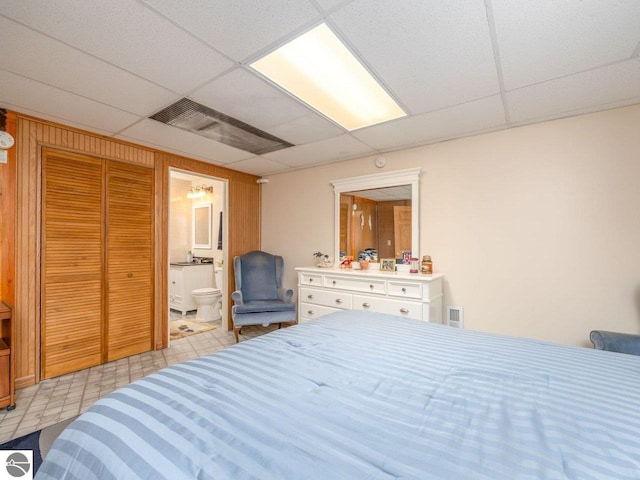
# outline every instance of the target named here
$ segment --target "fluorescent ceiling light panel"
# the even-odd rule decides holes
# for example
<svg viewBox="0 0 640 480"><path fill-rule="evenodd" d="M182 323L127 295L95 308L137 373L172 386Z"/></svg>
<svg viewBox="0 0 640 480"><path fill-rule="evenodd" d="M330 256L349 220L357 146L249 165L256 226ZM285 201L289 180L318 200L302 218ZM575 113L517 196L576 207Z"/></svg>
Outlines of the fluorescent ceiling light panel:
<svg viewBox="0 0 640 480"><path fill-rule="evenodd" d="M406 114L400 107L325 24L320 25L249 65L266 77L349 131L405 116Z"/></svg>

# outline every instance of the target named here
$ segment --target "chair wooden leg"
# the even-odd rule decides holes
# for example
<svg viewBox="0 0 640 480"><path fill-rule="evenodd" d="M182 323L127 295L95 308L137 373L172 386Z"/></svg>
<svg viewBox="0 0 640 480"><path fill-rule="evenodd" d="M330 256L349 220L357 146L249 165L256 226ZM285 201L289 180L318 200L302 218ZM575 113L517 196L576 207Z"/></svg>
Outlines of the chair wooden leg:
<svg viewBox="0 0 640 480"><path fill-rule="evenodd" d="M278 329L280 329L282 327L282 323L279 323L278 325Z"/></svg>
<svg viewBox="0 0 640 480"><path fill-rule="evenodd" d="M239 343L239 334L241 330L242 327L234 327L234 332L236 343Z"/></svg>

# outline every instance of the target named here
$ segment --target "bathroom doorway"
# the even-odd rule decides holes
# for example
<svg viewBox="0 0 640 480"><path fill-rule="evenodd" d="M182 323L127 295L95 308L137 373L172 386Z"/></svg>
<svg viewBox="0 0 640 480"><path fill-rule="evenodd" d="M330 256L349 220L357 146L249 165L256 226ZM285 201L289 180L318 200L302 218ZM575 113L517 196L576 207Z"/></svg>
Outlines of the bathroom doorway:
<svg viewBox="0 0 640 480"><path fill-rule="evenodd" d="M226 180L171 168L169 191L168 245L169 297L169 340L180 338L186 334L193 334L211 329L206 327L223 328L227 323L227 248L228 244L227 231L228 184Z"/></svg>

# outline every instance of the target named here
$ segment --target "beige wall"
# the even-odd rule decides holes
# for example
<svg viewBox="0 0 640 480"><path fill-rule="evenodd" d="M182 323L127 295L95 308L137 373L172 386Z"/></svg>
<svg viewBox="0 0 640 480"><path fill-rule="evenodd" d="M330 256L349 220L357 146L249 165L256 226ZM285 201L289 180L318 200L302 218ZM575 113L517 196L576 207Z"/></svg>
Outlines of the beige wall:
<svg viewBox="0 0 640 480"><path fill-rule="evenodd" d="M445 305L464 306L465 328L545 340L572 345L588 346L588 332L595 328L640 333L640 223L637 219L640 206L640 105L539 124L387 154L387 167L376 169L371 157L272 176L262 189L262 249L285 256L286 286L296 289L295 266L311 265L313 251L333 252L334 237L332 179L422 166L420 198L421 255L430 254L434 261L434 270L445 274Z"/></svg>
<svg viewBox="0 0 640 480"><path fill-rule="evenodd" d="M169 234L168 249L170 262L184 262L187 258L187 252L192 250L191 245L191 233L192 229L191 224L192 221L191 202L186 196L192 185L191 181L174 178L170 179L170 196L171 194L169 213L170 217L169 224Z"/></svg>

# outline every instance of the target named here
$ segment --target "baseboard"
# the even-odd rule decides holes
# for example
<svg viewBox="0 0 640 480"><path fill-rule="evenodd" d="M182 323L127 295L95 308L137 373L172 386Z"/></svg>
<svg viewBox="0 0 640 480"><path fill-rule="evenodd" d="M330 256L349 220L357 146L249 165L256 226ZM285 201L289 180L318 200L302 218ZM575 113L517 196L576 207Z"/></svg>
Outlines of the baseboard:
<svg viewBox="0 0 640 480"><path fill-rule="evenodd" d="M29 376L19 377L21 378L16 378L15 385L15 389L19 389L34 385L36 384L36 382L35 375L27 375Z"/></svg>

